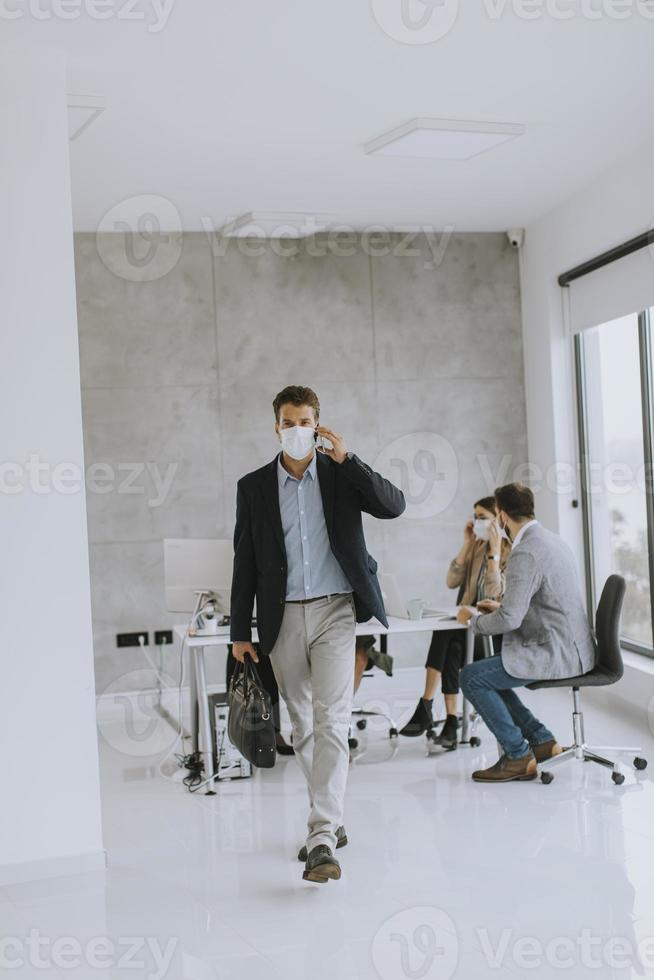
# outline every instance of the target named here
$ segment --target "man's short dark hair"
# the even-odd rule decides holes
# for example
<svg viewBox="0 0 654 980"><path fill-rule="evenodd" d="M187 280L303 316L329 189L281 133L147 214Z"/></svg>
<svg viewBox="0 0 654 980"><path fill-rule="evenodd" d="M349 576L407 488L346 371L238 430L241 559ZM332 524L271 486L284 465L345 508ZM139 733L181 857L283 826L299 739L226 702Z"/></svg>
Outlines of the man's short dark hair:
<svg viewBox="0 0 654 980"><path fill-rule="evenodd" d="M319 417L320 407L318 398L315 392L309 387L297 385L288 385L276 395L272 403L275 415L275 421L279 423L280 411L281 407L286 404L291 404L297 407L303 405L307 405L313 409L317 421Z"/></svg>
<svg viewBox="0 0 654 980"><path fill-rule="evenodd" d="M496 515L497 514L497 510L495 498L491 496L487 496L479 499L474 503L473 508L480 507L487 511Z"/></svg>
<svg viewBox="0 0 654 980"><path fill-rule="evenodd" d="M502 511L514 520L533 519L535 515L534 495L531 489L523 484L511 483L495 489L495 498L498 510Z"/></svg>

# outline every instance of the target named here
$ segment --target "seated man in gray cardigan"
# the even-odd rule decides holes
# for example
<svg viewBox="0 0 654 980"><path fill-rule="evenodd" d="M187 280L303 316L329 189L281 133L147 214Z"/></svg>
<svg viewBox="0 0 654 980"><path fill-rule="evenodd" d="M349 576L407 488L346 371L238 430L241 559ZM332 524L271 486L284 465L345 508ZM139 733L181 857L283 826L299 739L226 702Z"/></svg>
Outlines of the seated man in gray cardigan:
<svg viewBox="0 0 654 980"><path fill-rule="evenodd" d="M472 779L485 782L501 782L533 779L537 774L537 763L561 752L561 748L550 731L521 702L514 689L538 680L564 678L588 673L595 665L596 651L578 584L574 558L568 546L556 535L542 527L534 518L534 498L531 489L519 484L509 484L495 490L495 496L500 524L512 541L512 550L506 568L506 584L502 604L487 599L478 605L479 612L463 606L457 618L481 635L505 635L501 654L466 666L460 676L461 689L501 744L504 753L497 763L488 769L474 772Z"/></svg>

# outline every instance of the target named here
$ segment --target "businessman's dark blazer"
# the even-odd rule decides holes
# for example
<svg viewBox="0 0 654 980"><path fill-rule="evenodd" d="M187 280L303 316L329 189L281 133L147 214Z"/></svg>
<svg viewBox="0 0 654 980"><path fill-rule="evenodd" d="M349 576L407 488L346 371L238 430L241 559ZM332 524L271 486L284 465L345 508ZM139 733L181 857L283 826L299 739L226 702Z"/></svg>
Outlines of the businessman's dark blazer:
<svg viewBox="0 0 654 980"><path fill-rule="evenodd" d="M287 581L287 559L279 505L278 456L273 461L241 478L238 482L231 605L231 641L251 641L251 621L255 596L260 650L269 655L278 636L284 611ZM332 551L353 588L357 622L365 621L373 616L387 626L381 591L376 575L377 563L367 550L363 532L361 513L365 512L383 520L400 516L405 508L404 494L352 453L340 464L317 451L317 471L327 531Z"/></svg>

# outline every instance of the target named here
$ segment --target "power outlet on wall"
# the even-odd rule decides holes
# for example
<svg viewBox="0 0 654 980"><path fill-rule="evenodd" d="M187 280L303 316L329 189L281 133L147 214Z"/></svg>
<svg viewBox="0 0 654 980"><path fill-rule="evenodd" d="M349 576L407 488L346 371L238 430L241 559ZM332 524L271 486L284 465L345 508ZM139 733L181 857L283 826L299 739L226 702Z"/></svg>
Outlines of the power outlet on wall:
<svg viewBox="0 0 654 980"><path fill-rule="evenodd" d="M172 645L173 641L173 635L172 630L157 630L154 634L154 644L158 646L167 645Z"/></svg>
<svg viewBox="0 0 654 980"><path fill-rule="evenodd" d="M139 637L144 637L143 645L149 645L149 635L147 631L141 631L139 632L117 634L116 639L117 643L117 647L121 648L128 647L139 647L141 644Z"/></svg>

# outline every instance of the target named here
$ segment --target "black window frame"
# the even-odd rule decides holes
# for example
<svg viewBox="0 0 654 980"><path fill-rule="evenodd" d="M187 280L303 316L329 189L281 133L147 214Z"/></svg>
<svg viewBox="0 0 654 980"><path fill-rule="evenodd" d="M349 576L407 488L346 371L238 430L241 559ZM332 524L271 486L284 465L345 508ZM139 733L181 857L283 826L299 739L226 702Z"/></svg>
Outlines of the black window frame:
<svg viewBox="0 0 654 980"><path fill-rule="evenodd" d="M650 611L654 633L654 417L654 383L652 349L653 310L647 309L638 313L638 328L640 380L645 478L645 489L650 587ZM594 568L593 533L590 502L590 479L588 447L587 391L588 381L586 375L584 352L584 331L574 334L574 367L576 387L577 424L580 465L580 482L587 606L590 618L594 626L596 606L599 600L598 587L602 587L604 583L597 583ZM620 640L622 648L654 659L654 648L622 636Z"/></svg>

